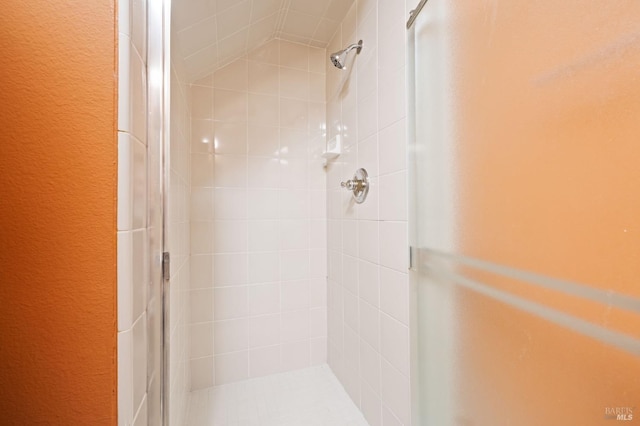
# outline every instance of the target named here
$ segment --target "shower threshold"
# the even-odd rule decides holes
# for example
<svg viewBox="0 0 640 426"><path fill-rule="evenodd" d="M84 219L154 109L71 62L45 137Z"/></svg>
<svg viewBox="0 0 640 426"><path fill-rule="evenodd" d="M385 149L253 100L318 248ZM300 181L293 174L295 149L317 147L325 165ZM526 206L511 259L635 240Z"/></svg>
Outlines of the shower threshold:
<svg viewBox="0 0 640 426"><path fill-rule="evenodd" d="M267 376L195 391L191 392L188 415L188 426L347 426L369 426L363 416L327 365L315 367Z"/></svg>

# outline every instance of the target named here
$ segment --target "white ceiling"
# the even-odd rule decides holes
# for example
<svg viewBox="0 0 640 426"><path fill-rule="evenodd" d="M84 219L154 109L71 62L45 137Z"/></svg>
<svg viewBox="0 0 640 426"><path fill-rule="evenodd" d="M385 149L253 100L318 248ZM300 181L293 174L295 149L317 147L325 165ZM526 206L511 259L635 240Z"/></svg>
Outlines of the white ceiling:
<svg viewBox="0 0 640 426"><path fill-rule="evenodd" d="M319 47L326 47L339 24L352 4L354 0L173 0L172 15L173 35L176 39L172 46L173 50L184 59L186 69L191 80L204 76L240 57L256 47L274 38L278 38Z"/></svg>

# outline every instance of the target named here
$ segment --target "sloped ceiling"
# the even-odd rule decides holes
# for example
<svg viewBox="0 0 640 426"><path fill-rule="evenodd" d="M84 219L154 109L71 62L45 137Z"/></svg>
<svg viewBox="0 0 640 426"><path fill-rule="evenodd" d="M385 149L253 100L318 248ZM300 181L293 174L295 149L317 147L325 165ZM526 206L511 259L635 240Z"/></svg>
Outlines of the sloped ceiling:
<svg viewBox="0 0 640 426"><path fill-rule="evenodd" d="M172 54L176 54L183 58L188 77L193 80L206 75L244 55L249 51L274 38L278 38L319 47L326 47L332 36L352 4L354 0L173 0L172 13Z"/></svg>

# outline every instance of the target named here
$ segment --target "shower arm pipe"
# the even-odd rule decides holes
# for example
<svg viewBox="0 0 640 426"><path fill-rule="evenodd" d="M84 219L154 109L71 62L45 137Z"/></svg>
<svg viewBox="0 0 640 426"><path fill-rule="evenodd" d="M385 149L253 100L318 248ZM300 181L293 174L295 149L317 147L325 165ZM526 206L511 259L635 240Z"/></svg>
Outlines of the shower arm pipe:
<svg viewBox="0 0 640 426"><path fill-rule="evenodd" d="M358 43L354 43L350 45L344 49L344 53L347 53L354 49L357 49L356 52L358 55L361 52L363 44L363 41L359 39Z"/></svg>

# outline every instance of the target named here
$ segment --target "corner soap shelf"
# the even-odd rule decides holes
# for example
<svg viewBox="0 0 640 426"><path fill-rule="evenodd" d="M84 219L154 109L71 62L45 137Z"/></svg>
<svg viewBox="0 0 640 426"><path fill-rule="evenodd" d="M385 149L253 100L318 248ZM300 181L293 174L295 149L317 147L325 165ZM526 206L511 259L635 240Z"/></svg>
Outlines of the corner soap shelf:
<svg viewBox="0 0 640 426"><path fill-rule="evenodd" d="M329 160L337 158L341 153L341 144L342 140L341 135L336 135L335 137L328 141L327 140L326 149L321 155L323 159Z"/></svg>

